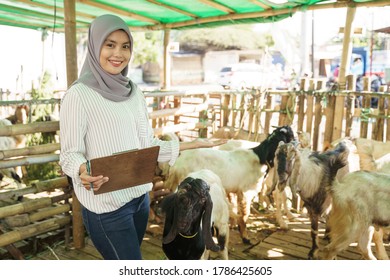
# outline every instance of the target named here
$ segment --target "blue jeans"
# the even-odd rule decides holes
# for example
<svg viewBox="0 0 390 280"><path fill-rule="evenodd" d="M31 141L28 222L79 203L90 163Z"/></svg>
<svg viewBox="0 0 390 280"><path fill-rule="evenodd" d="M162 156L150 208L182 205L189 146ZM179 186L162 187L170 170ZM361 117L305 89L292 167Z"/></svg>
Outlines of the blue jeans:
<svg viewBox="0 0 390 280"><path fill-rule="evenodd" d="M134 199L119 209L109 213L97 214L88 210L82 206L82 211L83 221L89 235L93 243L105 260L142 260L140 247L146 230L149 213L149 195L146 194L142 196Z"/></svg>

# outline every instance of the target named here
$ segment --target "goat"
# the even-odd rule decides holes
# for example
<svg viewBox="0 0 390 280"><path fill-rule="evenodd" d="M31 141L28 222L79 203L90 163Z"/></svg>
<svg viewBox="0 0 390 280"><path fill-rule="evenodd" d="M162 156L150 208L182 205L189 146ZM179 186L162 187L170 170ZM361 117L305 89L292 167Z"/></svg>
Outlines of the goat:
<svg viewBox="0 0 390 280"><path fill-rule="evenodd" d="M349 172L353 171L362 170L379 172L384 173L390 173L390 144L370 139L360 138L348 138L343 140L350 144L349 145L350 152L349 165L350 165ZM377 252L381 251L384 252L385 250L383 246L383 240L384 228L371 228L366 233L368 234L367 239L367 244L371 244L371 239L373 240L377 249ZM368 247L369 253L372 248ZM381 256L388 256L382 253ZM372 252L367 254L371 256ZM341 179L338 176L337 179ZM386 230L387 233L390 230Z"/></svg>
<svg viewBox="0 0 390 280"><path fill-rule="evenodd" d="M278 178L278 187L281 192L286 185L288 180L294 197L299 193L309 214L311 225L312 246L307 258L311 259L318 259L318 226L319 218L324 214L328 214L331 204L331 198L329 190L338 170L346 165L349 152L345 143L341 142L332 150L328 150L322 153L314 152L307 149L299 150L294 143L286 143L280 142L274 157L277 159L276 169Z"/></svg>
<svg viewBox="0 0 390 280"><path fill-rule="evenodd" d="M240 231L240 235L245 245L250 243L246 229L246 222L250 213L251 197L244 194L251 193L257 189L257 185L259 181L264 175L268 166L273 166L274 154L279 141L289 142L294 139L294 134L290 126L283 126L277 128L262 142L257 146L251 149L236 149L229 151L206 148L187 150L183 151L169 171L168 177L165 183L166 187L174 191L179 182L185 178L189 173L204 168L209 169L220 177L224 188L227 193L236 193L237 197L239 210L238 225Z"/></svg>
<svg viewBox="0 0 390 280"><path fill-rule="evenodd" d="M4 150L15 149L17 145L16 140L14 137L6 136L1 136L0 139L0 150ZM22 183L20 176L18 174L14 168L5 168L7 169L2 169L0 173L0 181L3 180L4 176L6 176L15 180L15 182L18 186L19 188L19 184ZM9 126L13 124L7 119L0 119L0 126Z"/></svg>
<svg viewBox="0 0 390 280"><path fill-rule="evenodd" d="M331 189L333 201L332 210L329 217L328 222L330 230L329 234L332 241L324 248L324 259L334 259L340 252L346 248L353 242L358 241L358 245L364 258L374 260L376 259L371 250L371 240L374 239L379 259L389 259L383 245L383 234L382 227L390 227L390 175L383 173L367 171L356 171L347 175L338 182L334 183ZM378 231L374 230L379 227Z"/></svg>
<svg viewBox="0 0 390 280"><path fill-rule="evenodd" d="M219 177L211 171L206 169L204 169L188 174L188 177L181 182L176 192L165 197L162 201L162 209L166 214L163 235L163 243L162 247L165 254L169 259L197 259L209 257L209 250L214 251L222 251L222 259L228 259L229 222L229 206L226 195ZM218 245L214 243L211 231L212 222L217 232Z"/></svg>
<svg viewBox="0 0 390 280"><path fill-rule="evenodd" d="M293 217L295 216L291 213L287 204L287 195L285 191L282 191L281 193L274 191L273 193L274 199L276 202L276 213L277 219L282 229L287 229L287 224L281 218L281 209L283 205L284 211L289 219L295 218ZM274 167L272 167L264 179L259 181L259 184L261 184L261 191L259 194L259 203L265 208L271 207L271 202L266 194L268 190L272 188L273 181L274 175ZM247 148L245 149L253 148L259 144L251 141L242 140L238 140L232 139L226 143L222 145L213 148L223 150L232 150L240 148Z"/></svg>

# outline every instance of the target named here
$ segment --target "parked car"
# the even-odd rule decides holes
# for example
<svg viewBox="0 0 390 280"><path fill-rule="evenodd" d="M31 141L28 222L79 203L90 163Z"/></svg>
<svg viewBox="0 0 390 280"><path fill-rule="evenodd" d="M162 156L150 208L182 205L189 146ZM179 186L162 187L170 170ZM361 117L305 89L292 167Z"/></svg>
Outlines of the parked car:
<svg viewBox="0 0 390 280"><path fill-rule="evenodd" d="M235 64L227 65L220 70L219 80L218 83L226 89L232 88L233 89L240 89L247 88L258 87L262 85L262 68L259 64L251 63L239 63Z"/></svg>

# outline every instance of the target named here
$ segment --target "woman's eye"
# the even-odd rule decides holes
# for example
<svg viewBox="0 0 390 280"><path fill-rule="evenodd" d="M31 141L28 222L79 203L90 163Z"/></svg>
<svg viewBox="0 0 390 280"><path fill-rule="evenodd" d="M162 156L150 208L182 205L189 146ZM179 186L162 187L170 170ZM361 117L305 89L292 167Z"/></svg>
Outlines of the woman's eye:
<svg viewBox="0 0 390 280"><path fill-rule="evenodd" d="M126 49L130 49L130 45L123 45L123 48Z"/></svg>
<svg viewBox="0 0 390 280"><path fill-rule="evenodd" d="M115 46L111 43L107 43L106 46L110 48L113 48Z"/></svg>

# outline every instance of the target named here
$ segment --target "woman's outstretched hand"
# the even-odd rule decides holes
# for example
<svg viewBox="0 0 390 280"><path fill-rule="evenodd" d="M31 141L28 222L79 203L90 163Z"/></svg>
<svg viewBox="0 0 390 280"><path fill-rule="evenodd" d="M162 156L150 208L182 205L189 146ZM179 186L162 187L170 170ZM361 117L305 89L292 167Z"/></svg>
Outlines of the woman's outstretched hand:
<svg viewBox="0 0 390 280"><path fill-rule="evenodd" d="M229 140L227 139L214 139L200 138L196 138L195 140L188 142L180 142L180 150L194 149L197 148L208 148L221 145L227 142Z"/></svg>

